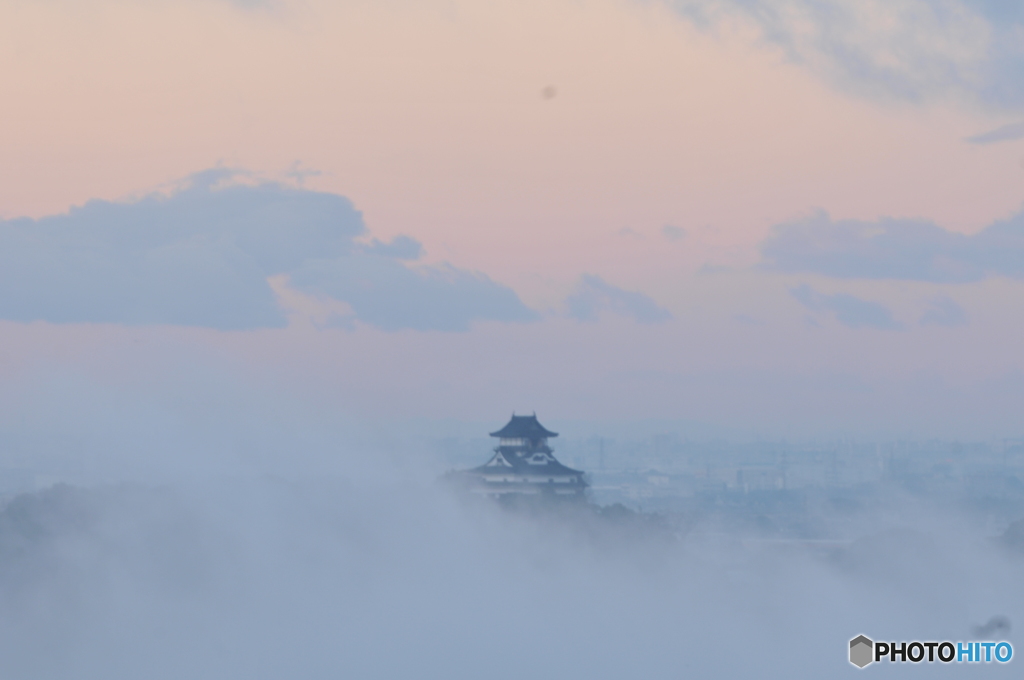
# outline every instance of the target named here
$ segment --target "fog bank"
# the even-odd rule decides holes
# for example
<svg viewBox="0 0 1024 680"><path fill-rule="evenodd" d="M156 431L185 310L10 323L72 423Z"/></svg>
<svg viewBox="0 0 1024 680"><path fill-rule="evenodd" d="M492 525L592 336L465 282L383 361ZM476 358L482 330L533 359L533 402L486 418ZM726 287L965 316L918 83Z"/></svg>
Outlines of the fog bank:
<svg viewBox="0 0 1024 680"><path fill-rule="evenodd" d="M0 675L6 678L211 678L420 677L424 678L819 677L857 671L846 660L846 641L860 633L891 639L964 639L994 614L1021 619L1020 560L960 523L908 506L902 514L863 512L863 529L854 540L827 544L770 541L719 532L713 527L586 511L509 512L489 503L455 499L442 487L397 483L360 484L342 477L300 478L258 476L166 485L59 486L17 497L0 514ZM940 669L947 673L1008 672L1005 668L973 666ZM907 672L881 666L871 672Z"/></svg>

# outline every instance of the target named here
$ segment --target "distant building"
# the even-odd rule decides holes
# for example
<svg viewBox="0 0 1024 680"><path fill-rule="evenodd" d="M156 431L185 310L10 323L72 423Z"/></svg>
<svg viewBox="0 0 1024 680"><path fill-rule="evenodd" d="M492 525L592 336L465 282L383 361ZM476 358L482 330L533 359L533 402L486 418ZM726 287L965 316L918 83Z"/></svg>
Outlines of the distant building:
<svg viewBox="0 0 1024 680"><path fill-rule="evenodd" d="M584 472L567 467L556 460L547 442L549 438L558 437L557 433L548 430L539 423L535 415L527 416L513 416L507 425L489 436L499 438L499 444L494 450L494 454L488 462L481 466L467 470L451 473L450 478L465 485L470 492L499 498L514 495L544 496L582 499L587 485L584 479Z"/></svg>

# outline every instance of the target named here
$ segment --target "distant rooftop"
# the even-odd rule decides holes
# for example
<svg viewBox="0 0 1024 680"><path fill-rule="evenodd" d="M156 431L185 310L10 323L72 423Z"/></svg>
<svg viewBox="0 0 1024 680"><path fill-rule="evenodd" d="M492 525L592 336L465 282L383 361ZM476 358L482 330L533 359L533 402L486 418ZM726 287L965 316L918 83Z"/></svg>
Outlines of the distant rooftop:
<svg viewBox="0 0 1024 680"><path fill-rule="evenodd" d="M557 437L558 433L550 431L545 428L539 423L535 414L528 416L519 416L513 415L510 421L501 429L495 432L490 433L490 436L504 438L519 438L535 440L552 437Z"/></svg>

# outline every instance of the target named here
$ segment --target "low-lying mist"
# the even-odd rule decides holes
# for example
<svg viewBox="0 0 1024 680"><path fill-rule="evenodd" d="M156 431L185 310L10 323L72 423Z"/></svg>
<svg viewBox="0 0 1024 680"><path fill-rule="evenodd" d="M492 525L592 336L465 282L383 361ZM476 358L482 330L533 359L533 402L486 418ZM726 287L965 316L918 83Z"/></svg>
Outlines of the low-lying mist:
<svg viewBox="0 0 1024 680"><path fill-rule="evenodd" d="M444 485L339 476L256 475L187 481L54 487L16 496L0 511L0 678L424 678L827 677L844 672L1009 673L1014 665L875 666L860 672L846 661L848 640L861 632L878 639L968 639L976 626L997 625L1000 638L1011 639L1010 623L1022 620L1021 561L1011 549L934 506L892 496L885 505L860 509L853 523L860 528L852 541L773 541L667 516L644 515L622 507L570 506L506 509L485 500L456 497Z"/></svg>
<svg viewBox="0 0 1024 680"><path fill-rule="evenodd" d="M350 416L325 391L299 396L293 387L185 352L135 356L119 344L110 350L117 372L73 370L60 363L13 374L0 391L0 678L100 680L207 678L613 678L748 677L821 678L843 673L1009 674L1018 664L877 664L861 672L847 662L848 641L860 633L878 640L968 640L980 630L1011 643L1024 616L1020 578L1024 540L1020 511L1019 448L949 446L936 456L927 448L846 445L833 451L769 443L751 448L658 436L634 447L629 436L557 422L556 456L592 474L591 505L508 509L483 499L464 499L436 480L447 469L485 463L493 423L388 424ZM627 502L632 491L661 493ZM989 505L988 492L1005 499Z"/></svg>

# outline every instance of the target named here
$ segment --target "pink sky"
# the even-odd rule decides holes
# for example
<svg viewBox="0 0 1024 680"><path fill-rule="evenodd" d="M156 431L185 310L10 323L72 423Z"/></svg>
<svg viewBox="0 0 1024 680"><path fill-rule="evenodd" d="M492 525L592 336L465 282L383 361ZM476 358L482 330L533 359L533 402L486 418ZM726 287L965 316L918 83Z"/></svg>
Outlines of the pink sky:
<svg viewBox="0 0 1024 680"><path fill-rule="evenodd" d="M1019 388L983 387L1024 371L1022 283L1002 278L967 284L833 279L812 274L767 274L757 271L758 246L774 225L825 210L835 219L919 218L968 234L1017 212L1024 202L1024 141L971 145L964 139L1019 118L953 92L918 101L862 96L762 40L756 26L738 16L703 31L661 2L566 0L275 2L251 9L213 0L64 0L0 3L0 217L45 217L93 199L123 200L167 188L195 171L223 164L284 182L289 168L313 170L304 187L347 196L363 214L371 236L386 240L405 233L424 243L426 261L483 272L546 316L536 324L479 323L466 333L321 330L299 323L286 330L248 333L3 324L9 363L67 361L103 382L139 369L131 360L100 360L98 348L168 335L172 354L185 346L216 354L225 345L268 387L279 373L297 391L333 391L340 408L401 417L503 417L510 407L541 409L573 418L653 416L800 430L800 412L835 429L900 430L899 407L931 393L928 380L942 381L945 396L908 408L908 430L943 430L929 413L963 416L953 426L976 435L1021 429L1012 409L969 407L968 392L1019 405ZM644 326L606 316L594 324L560 318L563 301L589 272L620 288L645 293L674 316L667 324ZM885 304L905 330L847 329L820 313L816 320L787 291L805 282L824 294L846 294ZM935 296L948 296L966 310L971 323L959 328L919 327L915 321ZM871 396L815 397L816 379L830 395L837 375L852 376L875 389ZM687 230L676 242L662 236L665 224ZM160 376L161 353L142 355ZM779 376L790 376L797 387L772 389ZM533 365L545 376L532 381L524 375Z"/></svg>

